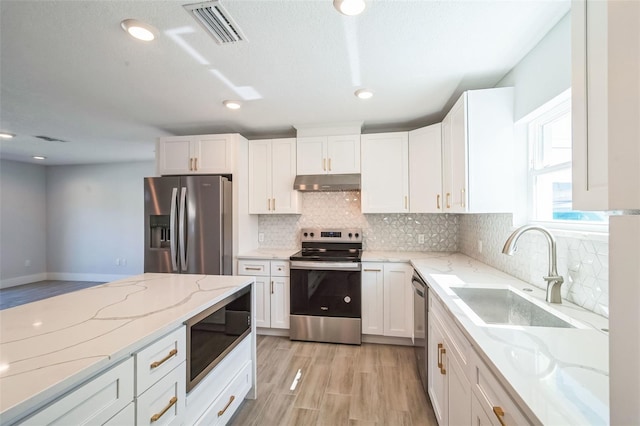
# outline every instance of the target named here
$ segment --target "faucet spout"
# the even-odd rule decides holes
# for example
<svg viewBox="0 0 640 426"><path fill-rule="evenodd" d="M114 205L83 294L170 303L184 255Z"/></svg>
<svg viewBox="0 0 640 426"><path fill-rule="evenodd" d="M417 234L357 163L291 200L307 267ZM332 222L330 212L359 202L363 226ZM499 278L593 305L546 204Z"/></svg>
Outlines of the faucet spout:
<svg viewBox="0 0 640 426"><path fill-rule="evenodd" d="M535 225L525 225L515 230L507 239L503 248L502 253L511 256L514 254L517 248L517 242L524 233L532 230L539 231L545 236L548 243L549 263L549 270L548 275L542 278L547 282L546 301L552 303L562 303L560 288L565 279L557 273L557 262L556 241L553 235L544 227Z"/></svg>

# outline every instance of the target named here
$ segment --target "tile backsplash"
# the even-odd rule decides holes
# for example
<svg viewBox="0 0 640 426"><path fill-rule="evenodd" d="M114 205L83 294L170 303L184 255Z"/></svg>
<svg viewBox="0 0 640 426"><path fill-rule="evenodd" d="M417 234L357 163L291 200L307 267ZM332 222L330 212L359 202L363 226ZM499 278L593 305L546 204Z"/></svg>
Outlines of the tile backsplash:
<svg viewBox="0 0 640 426"><path fill-rule="evenodd" d="M264 234L264 241L259 244L260 248L279 248L294 249L300 246L300 229L310 227L359 228L363 229L363 245L365 250L406 251L458 251L458 215L440 214L362 214L360 207L360 191L344 191L340 192L305 192L300 194L302 198L302 215L259 215L259 232ZM419 235L424 235L424 243L419 243Z"/></svg>
<svg viewBox="0 0 640 426"><path fill-rule="evenodd" d="M541 277L548 275L548 244L545 237L539 232L527 232L518 240L518 249L513 256L502 255L502 249L506 240L513 230L512 214L480 214L478 215L459 215L458 247L461 252L467 255L541 288L546 290L546 283ZM572 233L551 233L555 235L557 242L558 272L565 280L561 288L562 297L604 317L609 317L608 298L608 239L606 234ZM482 251L479 251L478 241L482 241Z"/></svg>

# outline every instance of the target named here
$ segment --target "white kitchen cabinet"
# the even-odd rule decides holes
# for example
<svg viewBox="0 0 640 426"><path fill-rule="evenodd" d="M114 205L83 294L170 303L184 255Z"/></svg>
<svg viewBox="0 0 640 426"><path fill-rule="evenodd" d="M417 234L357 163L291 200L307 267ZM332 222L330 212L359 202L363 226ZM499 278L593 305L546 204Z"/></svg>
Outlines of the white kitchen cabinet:
<svg viewBox="0 0 640 426"><path fill-rule="evenodd" d="M631 210L640 208L640 147L637 142L640 138L640 47L640 7L636 1L573 0L571 9L572 39L572 176L573 208L577 210Z"/></svg>
<svg viewBox="0 0 640 426"><path fill-rule="evenodd" d="M117 414L133 401L134 393L134 361L130 356L129 358L65 395L28 418L18 424L23 425L33 425L54 424L67 425L92 424L101 424L105 423ZM127 419L129 424L134 424L134 417ZM120 418L132 412L127 410Z"/></svg>
<svg viewBox="0 0 640 426"><path fill-rule="evenodd" d="M412 337L413 327L413 298L411 280L413 269L408 263L381 263L363 262L362 267L362 334L379 335L397 337Z"/></svg>
<svg viewBox="0 0 640 426"><path fill-rule="evenodd" d="M325 174L355 174L360 173L360 135L346 135L342 136L321 136L303 137L297 138L297 174L302 175Z"/></svg>
<svg viewBox="0 0 640 426"><path fill-rule="evenodd" d="M186 331L185 327L181 327L170 333L139 351L135 353L136 371L136 395L140 395L158 381L181 364L186 361Z"/></svg>
<svg viewBox="0 0 640 426"><path fill-rule="evenodd" d="M235 151L234 142L237 135L231 134L223 134L219 135L201 135L170 137L159 138L156 148L157 169L160 175L214 174L230 174L234 172Z"/></svg>
<svg viewBox="0 0 640 426"><path fill-rule="evenodd" d="M445 338L443 328L438 318L433 316L429 312L428 327L428 364L427 369L428 373L428 392L438 424L442 426L448 425L448 376L446 376L446 367L443 367L443 358L446 354L446 350L444 347Z"/></svg>
<svg viewBox="0 0 640 426"><path fill-rule="evenodd" d="M298 191L292 189L296 174L296 138L287 138L285 139L259 140L249 141L249 214L287 214L300 212Z"/></svg>
<svg viewBox="0 0 640 426"><path fill-rule="evenodd" d="M176 426L181 425L185 414L186 392L186 362L184 361L136 398L136 426L166 425Z"/></svg>
<svg viewBox="0 0 640 426"><path fill-rule="evenodd" d="M493 88L495 89L475 90L464 92L442 122L442 154L443 204L445 213L488 213L511 212L513 208L513 92L513 88Z"/></svg>
<svg viewBox="0 0 640 426"><path fill-rule="evenodd" d="M281 260L276 261L262 260L238 260L238 275L256 276L256 304L255 321L257 327L270 328L289 329L290 301L290 275L289 262Z"/></svg>
<svg viewBox="0 0 640 426"><path fill-rule="evenodd" d="M361 135L361 167L362 171L361 178L361 209L363 213L409 213L409 165L408 132L403 132L386 133Z"/></svg>
<svg viewBox="0 0 640 426"><path fill-rule="evenodd" d="M408 132L409 176L409 209L411 213L442 213L442 125L439 123Z"/></svg>

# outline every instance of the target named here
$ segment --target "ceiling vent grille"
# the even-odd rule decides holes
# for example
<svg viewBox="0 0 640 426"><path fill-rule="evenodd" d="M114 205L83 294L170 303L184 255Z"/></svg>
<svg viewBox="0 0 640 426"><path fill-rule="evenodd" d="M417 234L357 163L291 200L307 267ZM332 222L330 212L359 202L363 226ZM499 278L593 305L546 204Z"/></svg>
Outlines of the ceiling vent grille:
<svg viewBox="0 0 640 426"><path fill-rule="evenodd" d="M34 137L50 142L61 142L65 143L69 141L67 141L63 140L46 136L42 135L39 135Z"/></svg>
<svg viewBox="0 0 640 426"><path fill-rule="evenodd" d="M246 41L246 38L238 26L233 20L228 13L222 6L218 0L209 2L185 5L183 6L210 35L215 39L218 44L223 44L234 43L242 41Z"/></svg>

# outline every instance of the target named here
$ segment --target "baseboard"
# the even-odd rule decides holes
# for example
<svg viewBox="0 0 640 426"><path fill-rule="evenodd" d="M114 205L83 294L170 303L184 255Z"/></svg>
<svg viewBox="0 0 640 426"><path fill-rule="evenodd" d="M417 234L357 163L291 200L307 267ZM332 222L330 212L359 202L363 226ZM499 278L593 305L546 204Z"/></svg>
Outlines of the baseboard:
<svg viewBox="0 0 640 426"><path fill-rule="evenodd" d="M368 335L362 334L362 342L365 343L383 344L392 345L413 346L413 342L412 342L411 338L398 337L394 337L374 335Z"/></svg>
<svg viewBox="0 0 640 426"><path fill-rule="evenodd" d="M35 282L49 279L47 273L38 273L40 274L35 274L17 277L0 280L0 289L2 289L16 286Z"/></svg>
<svg viewBox="0 0 640 426"><path fill-rule="evenodd" d="M123 275L115 274L106 274L84 273L69 273L60 272L56 273L47 273L47 279L52 280L77 281L105 282L110 282L130 277L132 274L128 275L124 274Z"/></svg>
<svg viewBox="0 0 640 426"><path fill-rule="evenodd" d="M259 335L277 336L282 337L289 337L289 330L287 329L277 329L267 328L257 327L256 332Z"/></svg>

